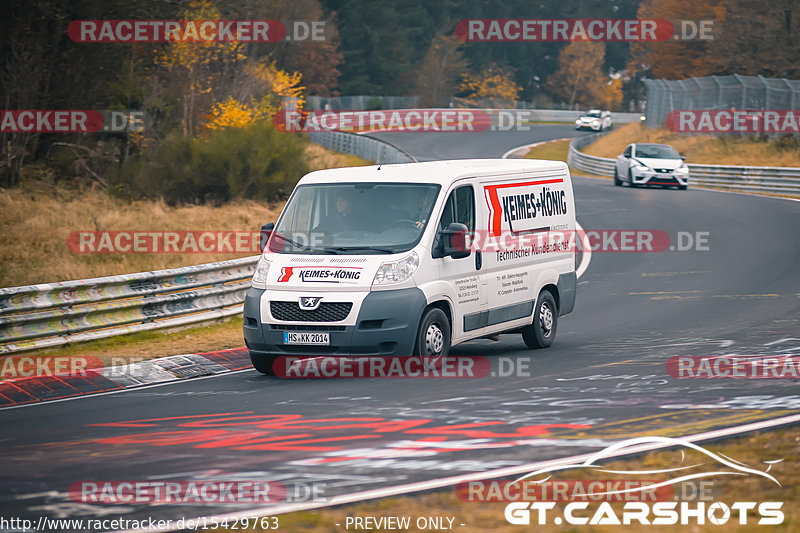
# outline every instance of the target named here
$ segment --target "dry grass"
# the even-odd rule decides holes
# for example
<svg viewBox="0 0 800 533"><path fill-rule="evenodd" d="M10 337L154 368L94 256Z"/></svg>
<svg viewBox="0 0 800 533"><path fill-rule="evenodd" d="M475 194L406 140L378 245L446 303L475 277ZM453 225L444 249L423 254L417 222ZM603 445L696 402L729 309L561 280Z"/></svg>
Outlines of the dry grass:
<svg viewBox="0 0 800 533"><path fill-rule="evenodd" d="M673 132L667 129L655 129L646 128L637 123L630 123L617 128L582 150L586 153L600 157L615 158L622 153L627 145L634 142L651 142L671 145L691 163L736 165L800 167L800 151L797 147L782 149L776 140L769 141L743 137L699 135L689 136Z"/></svg>
<svg viewBox="0 0 800 533"><path fill-rule="evenodd" d="M540 159L549 160L566 161L569 147L570 140L560 140L556 141L550 141L531 148L525 156L528 159Z"/></svg>
<svg viewBox="0 0 800 533"><path fill-rule="evenodd" d="M368 161L354 155L338 153L327 149L315 144L309 144L306 151L307 162L311 170L318 170L330 168L357 166L370 165L375 163L372 161Z"/></svg>
<svg viewBox="0 0 800 533"><path fill-rule="evenodd" d="M556 141L551 141L532 148L529 151L524 157L528 159L539 159L563 161L567 161L570 140L560 140ZM577 175L611 179L605 176L599 176L587 173L587 172L570 167L570 174Z"/></svg>
<svg viewBox="0 0 800 533"><path fill-rule="evenodd" d="M477 533L487 531L502 533L516 533L520 531L565 531L608 532L620 530L620 526L574 526L536 525L535 515L530 526L510 525L504 518L504 503L484 503L464 502L457 498L452 488L439 491L404 497L370 501L328 509L288 514L279 517L281 527L293 531L300 530L316 533L343 531L346 517L410 516L413 522L419 516L455 516L454 529L464 533ZM778 486L766 479L754 476L719 476L712 478L712 500L727 503L757 501L783 501L784 524L777 526L771 526L771 530L794 532L800 530L800 472L798 468L800 440L800 426L795 425L781 430L756 433L752 435L704 444L705 448L750 465L763 471L765 466L760 461L784 458L783 462L775 464L770 472L783 486ZM603 464L611 470L645 470L683 466L678 462L677 451L663 451ZM679 531L752 531L756 529L757 514L752 515L746 527L738 524L736 511L726 525L705 524L699 527L691 518L690 525L656 526L631 525L624 529L632 531L674 532ZM553 479L619 479L610 474L597 475L583 471L559 471ZM712 460L703 456L695 457L687 453L689 464L701 463L713 468ZM552 517L563 513L563 503L547 514ZM616 515L622 516L622 503L611 503ZM590 504L590 510L595 511L597 504ZM660 479L651 475L646 479ZM414 527L408 531L420 531ZM336 522L343 526L335 527Z"/></svg>
<svg viewBox="0 0 800 533"><path fill-rule="evenodd" d="M49 190L25 188L0 192L0 286L14 286L155 270L230 259L253 254L214 253L172 254L80 254L71 252L67 245L67 236L73 231L102 231L119 230L142 231L191 230L226 230L257 231L264 222L276 220L282 205L267 205L252 201L238 201L219 207L193 205L178 207L167 206L163 201L126 201L114 198L99 190L69 191L53 187Z"/></svg>
<svg viewBox="0 0 800 533"><path fill-rule="evenodd" d="M13 190L0 190L0 287L15 286L112 275L178 267L236 258L254 254L221 253L165 254L75 254L67 246L67 236L73 231L103 231L120 230L153 231L198 230L220 231L224 230L257 231L263 223L277 220L283 203L267 204L245 200L234 201L221 206L193 205L173 207L161 201L129 201L113 197L101 190L86 188L75 190L54 185L43 180L28 180ZM335 153L313 144L307 150L310 167L314 169L370 164L359 157Z"/></svg>

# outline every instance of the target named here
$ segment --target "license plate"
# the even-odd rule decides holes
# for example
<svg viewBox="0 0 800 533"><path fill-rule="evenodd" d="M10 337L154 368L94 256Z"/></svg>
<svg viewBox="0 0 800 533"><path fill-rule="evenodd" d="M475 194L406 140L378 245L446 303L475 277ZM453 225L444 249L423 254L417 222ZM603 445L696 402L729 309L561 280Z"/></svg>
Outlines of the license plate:
<svg viewBox="0 0 800 533"><path fill-rule="evenodd" d="M330 345L329 333L309 332L284 332L284 344L307 345Z"/></svg>

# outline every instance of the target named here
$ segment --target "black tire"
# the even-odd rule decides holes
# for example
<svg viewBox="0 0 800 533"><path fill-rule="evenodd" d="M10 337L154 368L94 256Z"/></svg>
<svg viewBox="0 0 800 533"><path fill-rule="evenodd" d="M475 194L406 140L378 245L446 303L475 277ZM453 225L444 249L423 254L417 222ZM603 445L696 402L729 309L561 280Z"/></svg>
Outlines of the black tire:
<svg viewBox="0 0 800 533"><path fill-rule="evenodd" d="M678 188L680 190L686 190L688 186L686 185L679 185Z"/></svg>
<svg viewBox="0 0 800 533"><path fill-rule="evenodd" d="M555 338L557 328L558 316L558 310L553 296L548 290L543 290L539 295L534 313L533 323L523 328L522 333L523 340L528 348L533 349L539 349L551 346Z"/></svg>
<svg viewBox="0 0 800 533"><path fill-rule="evenodd" d="M251 365L259 372L266 375L274 375L273 365L279 356L275 355L257 354L250 352Z"/></svg>
<svg viewBox="0 0 800 533"><path fill-rule="evenodd" d="M628 174L628 183L631 188L636 188L639 186L638 185L634 183L632 172L632 171L629 167Z"/></svg>
<svg viewBox="0 0 800 533"><path fill-rule="evenodd" d="M622 182L619 178L618 172L616 167L615 166L614 173L614 185L617 186L622 186Z"/></svg>
<svg viewBox="0 0 800 533"><path fill-rule="evenodd" d="M440 360L447 356L451 343L451 326L447 315L440 309L434 307L426 310L421 320L417 335L414 354L423 358L429 358Z"/></svg>

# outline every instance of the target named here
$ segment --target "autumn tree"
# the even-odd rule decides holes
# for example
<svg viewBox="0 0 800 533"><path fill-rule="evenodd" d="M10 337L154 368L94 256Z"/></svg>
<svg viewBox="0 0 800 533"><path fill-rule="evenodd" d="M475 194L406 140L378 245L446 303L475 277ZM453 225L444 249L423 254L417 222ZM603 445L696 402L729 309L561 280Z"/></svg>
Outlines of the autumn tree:
<svg viewBox="0 0 800 533"><path fill-rule="evenodd" d="M573 41L562 49L559 55L559 69L547 79L547 86L551 93L563 101L568 101L571 108L575 103L587 106L592 106L606 101L606 77L603 72L605 47L604 43L589 41Z"/></svg>
<svg viewBox="0 0 800 533"><path fill-rule="evenodd" d="M605 108L611 110L620 110L623 98L623 82L620 76L618 75L608 80L604 88L604 96Z"/></svg>
<svg viewBox="0 0 800 533"><path fill-rule="evenodd" d="M239 77L241 81L237 98L230 94L225 100L214 103L203 127L205 132L232 127L242 128L260 121L271 120L274 115L285 106L286 99L292 103L287 107L302 108L305 102L302 92L306 87L301 86L302 75L298 72L289 73L277 68L274 62L263 60L257 63L253 62L246 65L243 74Z"/></svg>
<svg viewBox="0 0 800 533"><path fill-rule="evenodd" d="M664 41L645 42L639 41L632 43L628 67L633 73L649 69L656 78L679 79L705 76L719 72L727 59L714 53L712 48L713 40L678 40L671 39ZM725 9L723 5L724 0L644 0L639 7L637 19L665 19L673 21L688 19L695 21L702 20L712 20L716 28L725 24ZM743 35L736 35L734 39L740 39Z"/></svg>
<svg viewBox="0 0 800 533"><path fill-rule="evenodd" d="M182 111L181 127L184 137L194 135L195 119L198 112L199 100L203 98L206 110L216 99L212 93L221 86L221 78L230 73L231 64L244 60L242 44L235 41L225 42L198 39L194 40L187 39L169 42L156 61L158 65L168 71L173 77L172 81L180 86ZM184 15L186 20L217 20L221 18L219 12L209 0L193 0Z"/></svg>
<svg viewBox="0 0 800 533"><path fill-rule="evenodd" d="M446 105L448 101L455 93L460 79L467 67L467 62L461 49L464 42L454 36L437 36L432 41L429 49L420 66L415 89L421 98L421 105L428 107L438 107Z"/></svg>
<svg viewBox="0 0 800 533"><path fill-rule="evenodd" d="M463 74L459 90L462 96L470 100L478 101L482 100L493 99L516 102L522 89L514 80L514 73L510 68L503 69L494 65L485 70L477 73Z"/></svg>

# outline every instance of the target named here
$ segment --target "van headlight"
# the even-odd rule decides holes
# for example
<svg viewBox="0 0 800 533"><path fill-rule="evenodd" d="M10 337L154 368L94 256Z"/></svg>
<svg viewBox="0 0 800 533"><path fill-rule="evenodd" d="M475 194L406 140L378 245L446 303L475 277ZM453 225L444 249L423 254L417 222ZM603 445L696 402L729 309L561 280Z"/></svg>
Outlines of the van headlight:
<svg viewBox="0 0 800 533"><path fill-rule="evenodd" d="M398 283L406 280L415 272L419 265L419 258L415 251L411 254L397 261L382 263L376 272L373 283L378 285L383 284Z"/></svg>
<svg viewBox="0 0 800 533"><path fill-rule="evenodd" d="M265 289L268 272L272 262L266 259L262 253L258 261L253 275L251 284L253 288Z"/></svg>

